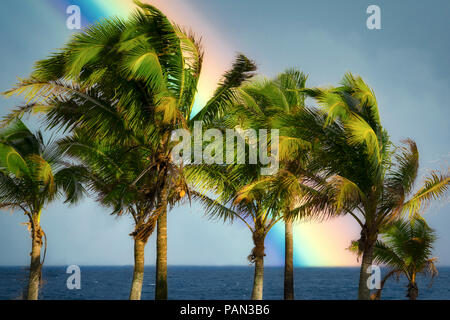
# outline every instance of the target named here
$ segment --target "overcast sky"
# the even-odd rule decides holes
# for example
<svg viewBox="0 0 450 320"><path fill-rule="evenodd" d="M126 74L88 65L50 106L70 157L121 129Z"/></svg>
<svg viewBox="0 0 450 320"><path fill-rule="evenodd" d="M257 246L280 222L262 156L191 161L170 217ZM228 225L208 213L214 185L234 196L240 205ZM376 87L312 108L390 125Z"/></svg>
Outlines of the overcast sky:
<svg viewBox="0 0 450 320"><path fill-rule="evenodd" d="M187 5L227 42L226 56L232 56L239 50L256 61L262 74L271 77L291 66L298 67L309 75L308 86L336 85L347 71L361 75L375 91L384 125L395 142L410 136L418 143L421 160L421 174L431 169L447 169L450 157L448 121L450 117L450 68L448 55L450 51L449 22L450 4L449 0L435 1L366 1L362 0L330 1L206 0L179 1ZM108 215L108 211L87 200L75 207L69 208L59 203L48 206L42 217L42 223L49 240L46 264L123 265L132 263L131 220L126 217L117 219ZM65 29L61 13L38 4L35 0L0 1L0 36L2 43L0 54L0 92L10 88L18 77L25 77L30 73L33 62L46 56L54 49L62 46L71 32ZM169 214L169 263L188 265L245 265L251 246L250 234L244 227L237 224L232 226L209 221L203 218L201 208L197 205L176 208ZM30 240L25 227L21 223L26 221L24 215L2 211L0 215L0 265L25 265L29 263ZM428 222L437 230L439 238L435 252L442 265L450 265L450 207L447 200L427 211ZM382 30L367 30L366 25L366 7L375 3L381 7ZM0 98L0 115L5 115L18 100ZM154 236L151 237L145 263L154 264ZM35 117L26 122L36 129L39 125ZM277 264L275 260L268 256L268 264ZM202 30L195 30L200 36Z"/></svg>

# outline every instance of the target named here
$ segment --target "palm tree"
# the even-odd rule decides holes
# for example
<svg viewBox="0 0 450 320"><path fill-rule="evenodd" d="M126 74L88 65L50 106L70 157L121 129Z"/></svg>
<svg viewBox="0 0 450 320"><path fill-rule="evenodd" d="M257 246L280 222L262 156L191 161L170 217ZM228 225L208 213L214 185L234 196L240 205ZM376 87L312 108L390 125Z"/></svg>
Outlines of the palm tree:
<svg viewBox="0 0 450 320"><path fill-rule="evenodd" d="M0 130L0 208L20 209L28 219L28 227L32 238L30 270L27 295L28 300L38 300L42 266L44 262L47 244L46 236L41 226L41 217L44 207L58 198L61 194L65 194L67 203L74 203L82 197L84 190L82 183L82 179L84 172L83 168L79 166L72 166L64 161L56 146L51 143L45 143L41 131L34 134L20 120L16 120L7 127ZM44 244L44 256L41 262L41 252Z"/></svg>
<svg viewBox="0 0 450 320"><path fill-rule="evenodd" d="M372 299L380 299L384 284L390 277L404 275L408 280L408 288L407 297L411 300L416 300L418 296L419 292L417 281L417 274L422 273L430 276L432 280L438 274L435 264L438 258L432 258L431 254L436 237L434 230L429 227L423 218L415 218L410 221L406 220L397 220L382 233L382 240L378 240L375 245L374 252L374 262L388 266L390 270L381 282L381 288L372 295Z"/></svg>
<svg viewBox="0 0 450 320"><path fill-rule="evenodd" d="M294 300L294 277L293 254L294 250L293 235L293 219L290 215L290 211L295 207L300 200L300 194L298 190L288 188L289 184L285 184L284 178L289 174L292 178L297 177L299 180L303 174L305 165L308 159L308 152L310 148L310 144L300 139L296 139L285 135L283 128L278 128L281 129L280 141L280 171L276 174L255 183L258 184L264 184L266 188L276 195L273 199L276 205L283 214L284 218L285 234L285 254L284 277L284 300ZM288 69L271 82L257 90L253 89L242 89L249 97L253 97L254 101L258 103L259 109L265 114L268 127L277 128L276 121L277 117L281 114L290 114L300 112L305 108L305 95L301 90L305 88L307 77L304 73L296 69ZM265 97L265 99L258 99L258 97Z"/></svg>
<svg viewBox="0 0 450 320"><path fill-rule="evenodd" d="M416 193L411 193L416 180L419 163L419 154L416 144L410 139L403 141L403 146L393 150L389 136L382 126L374 93L362 79L349 73L344 77L341 87L306 89L306 93L315 98L322 109L307 108L301 113L281 117L280 122L283 127L290 130L290 135L314 143L314 160L311 164L310 172L320 172L301 186L307 193L303 198L304 204L294 210L294 214L303 214L311 210L327 209L337 214L350 214L361 227L361 236L357 243L362 256L358 295L358 299L370 299L370 293L366 284L369 276L367 269L372 265L374 248L380 230L397 218L406 215L413 218L434 199L439 198L447 191L450 180L450 173L433 172L425 183Z"/></svg>
<svg viewBox="0 0 450 320"><path fill-rule="evenodd" d="M273 188L268 188L268 182L275 179L260 175L261 163L253 164L238 164L236 160L240 155L235 147L234 163L225 165L192 165L185 168L187 179L192 188L197 191L192 191L194 199L198 199L204 204L208 217L219 218L228 221L241 220L249 229L252 235L254 247L248 258L250 262L255 264L253 288L251 299L260 300L263 296L264 252L264 242L268 233L277 222L283 219L287 221L287 233L292 233L292 225L286 209L296 201L298 195L293 192L288 195L282 187L277 194ZM304 101L300 90L304 84L306 77L300 72L292 68L279 76L276 81L264 80L245 82L235 92L235 97L223 105L223 109L210 114L210 120L204 122L205 130L211 127L218 128L225 134L227 129L235 129L242 132L249 129L271 129L274 116L281 112L296 112L302 109ZM290 163L293 167L295 161L300 161L298 156L300 139L284 139L280 147L284 162L283 169ZM286 291L293 295L293 263L292 250L286 249ZM242 141L245 145L243 158L246 159L245 151L251 149L251 137L244 137ZM273 155L275 146L270 142L270 151ZM292 246L292 237L287 237L287 244ZM207 115L208 109L203 109L200 114ZM262 181L267 183L262 187ZM295 144L297 148L292 150Z"/></svg>
<svg viewBox="0 0 450 320"><path fill-rule="evenodd" d="M4 123L33 111L44 112L48 128L57 128L70 131L79 128L107 144L114 145L140 146L155 150L151 162L138 178L142 179L146 174L156 176L160 180L152 186L159 186L157 207L161 210L157 224L157 246L156 299L167 299L167 195L175 192L170 190L171 147L170 139L173 128L191 128L194 120L206 120L214 114L221 111L225 103L234 97L234 89L253 74L256 66L243 55L239 55L231 70L226 73L216 92L200 113L193 118L192 113L202 62L203 54L198 40L191 34L174 25L155 7L135 1L139 8L127 21L115 18L106 19L78 34L61 50L49 58L38 62L30 78L20 81L17 87L7 92L8 96L16 94L24 95L28 101L26 105L13 111Z"/></svg>
<svg viewBox="0 0 450 320"><path fill-rule="evenodd" d="M271 211L266 202L269 194L263 190L252 190L252 193L245 192L245 186L261 178L260 174L259 165L233 165L229 166L215 165L193 165L185 167L185 175L190 184L192 197L202 203L205 209L205 214L211 218L231 222L239 220L251 231L254 247L248 257L249 262L255 264L253 287L251 297L252 300L262 300L263 296L264 265L265 247L265 239L268 233L275 224L282 219L282 216L278 216Z"/></svg>
<svg viewBox="0 0 450 320"><path fill-rule="evenodd" d="M282 114L288 115L302 112L305 106L305 94L301 91L305 86L307 76L297 69L288 69L273 80L267 80L263 79L245 84L238 90L238 98L236 102L227 108L227 115L217 121L221 121L230 128L238 127L243 130L250 129L273 128L281 129L279 145L280 170L276 173L255 181L246 187L247 192L253 188L271 190L273 197L272 211L280 213L284 217L285 227L285 265L284 298L289 300L294 299L293 272L293 219L290 215L290 210L294 208L300 199L299 189L288 189L290 183L286 183L286 178L300 179L303 174L309 155L310 143L300 139L289 137L282 128L277 127L277 118Z"/></svg>
<svg viewBox="0 0 450 320"><path fill-rule="evenodd" d="M237 199L245 199L249 201L255 198L264 198L265 211L271 212L273 218L282 217L285 222L285 270L284 293L285 299L294 299L293 276L293 241L292 224L294 219L300 217L298 214L292 216L291 211L298 206L302 199L302 194L306 192L301 185L307 180L314 176L307 163L312 161L310 151L314 143L292 136L292 128L281 127L279 117L287 116L303 112L305 105L305 95L303 91L307 77L301 72L295 69L289 69L273 80L262 79L245 83L236 91L236 98L229 102L224 111L217 114L212 124L219 128L233 128L243 131L250 129L262 129L275 128L280 129L279 153L280 167L277 173L262 177L255 177L245 185L241 185L241 189L237 191ZM322 219L334 214L333 210L313 210L306 214L302 214L301 218L316 219ZM214 177L218 179L228 179L227 175ZM248 145L245 150L250 150ZM193 185L198 185L196 180Z"/></svg>
<svg viewBox="0 0 450 320"><path fill-rule="evenodd" d="M112 214L120 216L128 214L133 218L134 230L130 235L134 238L134 272L130 295L130 300L140 300L142 288L144 271L144 252L146 243L156 227L157 220L162 213L162 209L157 207L159 194L162 188L156 184L162 181L157 176L148 174L141 175L155 160L153 158L156 151L136 145L131 146L121 145L114 146L92 138L83 130L77 129L71 136L61 140L59 145L63 152L82 163L86 168L88 185L90 189L97 194L97 200L103 205L113 209ZM175 193L162 196L172 204L181 199L187 192L187 187L177 167L170 167L169 171L171 179L169 180L170 188L166 190L177 191Z"/></svg>

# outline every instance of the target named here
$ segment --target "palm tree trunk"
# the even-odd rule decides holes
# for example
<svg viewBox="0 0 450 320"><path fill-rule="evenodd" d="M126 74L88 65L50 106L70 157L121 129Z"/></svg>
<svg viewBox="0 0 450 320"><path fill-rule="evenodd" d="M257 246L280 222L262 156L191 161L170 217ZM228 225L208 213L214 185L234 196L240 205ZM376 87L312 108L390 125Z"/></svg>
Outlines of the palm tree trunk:
<svg viewBox="0 0 450 320"><path fill-rule="evenodd" d="M28 285L27 300L38 300L40 280L41 280L41 259L40 254L41 256L42 240L41 229L38 223L32 230L32 244L30 268L29 281Z"/></svg>
<svg viewBox="0 0 450 320"><path fill-rule="evenodd" d="M367 282L369 278L370 274L368 272L367 274L367 269L372 265L373 259L373 252L374 248L373 244L367 246L363 253L360 274L359 284L358 297L359 300L370 300L370 290Z"/></svg>
<svg viewBox="0 0 450 320"><path fill-rule="evenodd" d="M263 300L263 290L264 268L264 238L262 237L254 240L255 247L252 253L255 265L254 276L254 280L252 293L251 300Z"/></svg>
<svg viewBox="0 0 450 320"><path fill-rule="evenodd" d="M415 280L415 274L413 274L412 279L409 283L408 286L408 292L407 296L409 299L410 300L416 300L418 296L419 292L419 290L417 284Z"/></svg>
<svg viewBox="0 0 450 320"><path fill-rule="evenodd" d="M294 300L294 286L293 263L293 224L291 219L288 219L285 223L285 259L284 282L284 300Z"/></svg>
<svg viewBox="0 0 450 320"><path fill-rule="evenodd" d="M167 300L168 295L167 282L167 209L165 209L163 213L158 217L157 224L157 240L156 275L156 279L155 300Z"/></svg>
<svg viewBox="0 0 450 320"><path fill-rule="evenodd" d="M134 270L132 284L130 293L129 300L141 300L141 295L143 283L144 273L144 257L145 247L146 243L142 240L138 239L135 239L134 244Z"/></svg>

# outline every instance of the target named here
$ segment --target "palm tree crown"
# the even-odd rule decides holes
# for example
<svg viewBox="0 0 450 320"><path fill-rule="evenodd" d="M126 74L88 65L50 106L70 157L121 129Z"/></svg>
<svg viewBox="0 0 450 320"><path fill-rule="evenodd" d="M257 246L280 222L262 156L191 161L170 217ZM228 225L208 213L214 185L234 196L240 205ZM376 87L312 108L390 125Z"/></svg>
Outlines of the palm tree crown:
<svg viewBox="0 0 450 320"><path fill-rule="evenodd" d="M2 206L14 209L22 209L31 220L39 222L41 212L45 205L56 199L59 195L66 194L66 203L75 203L82 197L85 191L83 187L81 178L84 171L84 167L72 165L64 160L55 143L45 143L41 132L33 134L20 120L16 120L7 127L0 130L0 201Z"/></svg>

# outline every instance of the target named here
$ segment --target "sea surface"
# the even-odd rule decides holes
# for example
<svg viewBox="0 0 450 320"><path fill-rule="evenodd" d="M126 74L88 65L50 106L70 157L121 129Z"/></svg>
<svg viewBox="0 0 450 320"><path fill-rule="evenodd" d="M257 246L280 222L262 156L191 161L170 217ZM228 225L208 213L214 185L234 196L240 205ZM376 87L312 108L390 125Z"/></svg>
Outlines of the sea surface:
<svg viewBox="0 0 450 320"><path fill-rule="evenodd" d="M209 267L175 266L168 268L169 299L184 299L193 300L214 299L237 300L250 299L253 276L253 267ZM43 272L44 282L39 299L56 300L106 300L127 299L132 278L133 268L129 266L119 267L93 267L81 266L81 289L68 290L67 285L67 279L72 275L66 273L66 267L44 267ZM359 273L359 268L295 268L295 299L338 299L343 300L356 298ZM25 267L0 267L0 299L22 299L23 293L26 287L28 272ZM439 275L434 281L432 287L429 287L429 280L419 277L419 299L450 299L450 267L440 267ZM264 299L283 299L283 267L265 267ZM382 299L405 299L407 281L401 278L398 282L393 279L388 281L383 292ZM155 287L154 283L155 267L146 267L142 295L142 299L153 299ZM387 272L383 269L382 274Z"/></svg>

